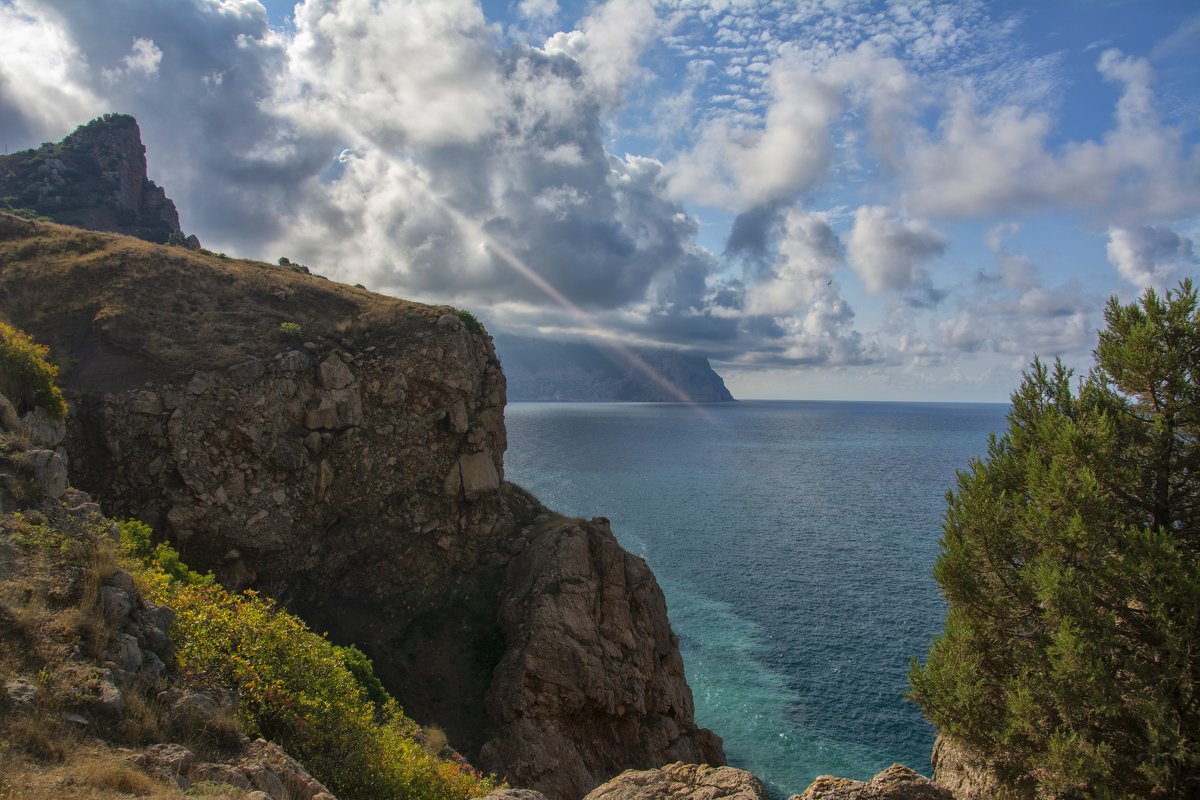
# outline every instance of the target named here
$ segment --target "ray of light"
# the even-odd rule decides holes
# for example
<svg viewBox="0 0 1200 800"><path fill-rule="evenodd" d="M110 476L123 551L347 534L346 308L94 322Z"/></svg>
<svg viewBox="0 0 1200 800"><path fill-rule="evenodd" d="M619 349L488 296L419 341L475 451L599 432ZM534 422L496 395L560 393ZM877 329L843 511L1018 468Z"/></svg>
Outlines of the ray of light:
<svg viewBox="0 0 1200 800"><path fill-rule="evenodd" d="M458 225L463 234L474 240L482 241L489 251L540 290L555 303L574 317L588 330L601 328L588 312L562 293L522 259L484 230L482 226L463 214L437 195L424 181L420 181L431 201ZM705 416L710 416L685 392L631 349L618 342L610 341L605 343L632 367L643 374L679 402L686 404Z"/></svg>

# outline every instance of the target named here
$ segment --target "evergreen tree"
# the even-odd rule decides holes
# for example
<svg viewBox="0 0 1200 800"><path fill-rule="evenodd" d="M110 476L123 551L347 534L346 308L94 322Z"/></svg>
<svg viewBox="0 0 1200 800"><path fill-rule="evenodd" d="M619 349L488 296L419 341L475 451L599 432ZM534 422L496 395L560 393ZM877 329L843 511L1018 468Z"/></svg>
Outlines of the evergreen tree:
<svg viewBox="0 0 1200 800"><path fill-rule="evenodd" d="M1134 305L1109 300L1092 371L1073 388L1070 370L1035 360L1012 399L1008 433L989 442L987 457L959 474L957 489L949 493L941 554L933 571L949 604L944 634L935 640L925 666L915 663L910 673L912 697L937 727L991 759L1008 778L1029 778L1058 798L1200 798L1200 441L1200 318L1195 287L1188 280L1163 297L1149 289Z"/></svg>

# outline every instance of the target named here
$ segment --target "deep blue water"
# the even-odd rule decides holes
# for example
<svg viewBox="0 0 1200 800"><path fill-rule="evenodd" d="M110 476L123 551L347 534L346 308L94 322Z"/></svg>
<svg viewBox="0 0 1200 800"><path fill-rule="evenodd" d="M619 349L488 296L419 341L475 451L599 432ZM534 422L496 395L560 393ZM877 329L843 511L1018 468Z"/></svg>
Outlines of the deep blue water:
<svg viewBox="0 0 1200 800"><path fill-rule="evenodd" d="M985 453L988 434L1005 430L1007 405L753 401L723 405L554 403L510 404L506 413L509 437L506 478L531 490L549 507L569 515L609 517L622 545L647 559L663 587L702 725L722 735L730 763L758 774L777 796L800 792L819 773L864 779L898 761L928 774L933 733L914 706L902 698L908 661L923 654L942 623L945 608L930 574L937 552L946 491L954 485L955 472Z"/></svg>

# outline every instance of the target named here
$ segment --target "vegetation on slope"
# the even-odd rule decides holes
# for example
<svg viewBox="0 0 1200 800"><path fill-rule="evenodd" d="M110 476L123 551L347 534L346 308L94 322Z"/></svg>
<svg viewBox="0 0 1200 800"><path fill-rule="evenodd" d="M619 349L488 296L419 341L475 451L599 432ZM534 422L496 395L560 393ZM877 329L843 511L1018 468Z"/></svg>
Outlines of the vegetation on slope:
<svg viewBox="0 0 1200 800"><path fill-rule="evenodd" d="M239 692L238 716L246 731L279 744L339 796L350 798L408 798L412 800L462 800L487 794L494 783L454 760L441 759L426 750L422 731L383 690L364 655L354 648L341 648L307 629L304 622L254 593L230 594L211 579L189 570L169 544L150 545L150 528L134 520L121 524L122 551L132 558L139 583L153 601L173 608L177 614L172 633L178 647L177 659L180 670L192 679Z"/></svg>
<svg viewBox="0 0 1200 800"><path fill-rule="evenodd" d="M942 553L934 572L950 605L943 635L935 641L925 665L911 669L912 695L932 722L994 763L1008 780L1028 778L1057 798L1168 798L1200 796L1200 391L1200 315L1195 288L1187 281L1164 297L1149 290L1132 306L1109 301L1092 371L1075 386L1069 369L1036 361L1013 396L1008 433L990 442L987 457L959 475L957 489L949 494Z"/></svg>
<svg viewBox="0 0 1200 800"><path fill-rule="evenodd" d="M0 393L9 398L19 413L39 406L54 417L60 419L66 416L67 404L56 382L58 367L47 361L48 348L33 341L30 336L0 320Z"/></svg>

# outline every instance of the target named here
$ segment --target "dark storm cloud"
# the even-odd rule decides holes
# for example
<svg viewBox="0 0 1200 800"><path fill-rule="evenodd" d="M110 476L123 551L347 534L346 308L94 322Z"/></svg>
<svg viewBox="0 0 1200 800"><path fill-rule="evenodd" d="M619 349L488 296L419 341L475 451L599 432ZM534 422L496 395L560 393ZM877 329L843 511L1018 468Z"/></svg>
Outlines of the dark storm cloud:
<svg viewBox="0 0 1200 800"><path fill-rule="evenodd" d="M760 268L765 267L773 255L773 247L780 237L783 217L788 205L781 203L757 206L736 216L725 244L724 255L729 258L743 258L752 266Z"/></svg>

